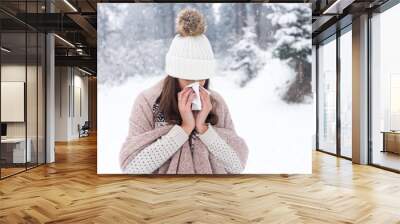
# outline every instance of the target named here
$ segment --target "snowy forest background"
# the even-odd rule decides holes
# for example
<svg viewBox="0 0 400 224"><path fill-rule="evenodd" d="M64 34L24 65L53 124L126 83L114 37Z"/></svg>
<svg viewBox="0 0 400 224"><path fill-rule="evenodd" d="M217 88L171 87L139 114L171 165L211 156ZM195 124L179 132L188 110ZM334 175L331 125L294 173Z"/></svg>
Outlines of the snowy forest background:
<svg viewBox="0 0 400 224"><path fill-rule="evenodd" d="M98 173L120 173L118 162L118 153L127 134L129 113L134 100L139 92L149 87L164 77L165 55L175 34L175 18L180 10L187 7L196 8L204 14L207 24L206 36L210 39L217 62L217 75L211 79L211 88L219 92L226 100L231 112L238 134L245 139L250 149L249 159L244 173L311 173L311 159L312 137L314 130L314 119L311 68L311 4L231 3L136 4L106 3L99 4L98 11L98 133Z"/></svg>

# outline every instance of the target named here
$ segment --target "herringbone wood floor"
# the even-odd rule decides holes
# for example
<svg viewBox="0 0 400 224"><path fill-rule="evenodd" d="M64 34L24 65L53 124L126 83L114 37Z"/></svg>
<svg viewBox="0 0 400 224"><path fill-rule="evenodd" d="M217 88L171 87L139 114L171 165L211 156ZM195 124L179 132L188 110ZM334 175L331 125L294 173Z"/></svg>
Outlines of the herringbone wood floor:
<svg viewBox="0 0 400 224"><path fill-rule="evenodd" d="M375 223L400 223L400 175L368 166L351 165L351 162L318 152L313 152L313 175L274 175L227 177L139 177L118 175L110 176L97 176L96 171L96 137L91 137L66 144L56 144L56 163L40 167L7 179L0 181L0 223L178 223Z"/></svg>

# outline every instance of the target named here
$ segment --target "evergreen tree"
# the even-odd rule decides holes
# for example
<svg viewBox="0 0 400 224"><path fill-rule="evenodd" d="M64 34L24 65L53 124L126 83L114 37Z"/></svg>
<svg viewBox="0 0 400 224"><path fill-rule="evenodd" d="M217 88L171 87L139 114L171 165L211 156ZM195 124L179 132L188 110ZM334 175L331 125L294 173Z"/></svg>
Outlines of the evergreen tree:
<svg viewBox="0 0 400 224"><path fill-rule="evenodd" d="M280 9L270 17L273 23L278 29L275 35L276 41L276 46L273 52L274 56L275 56L282 60L286 60L289 66L296 72L296 76L289 84L286 93L282 96L285 101L289 103L303 103L307 96L311 96L312 91L311 82L311 25L311 10L309 6L300 5L296 5L296 7L285 6L279 6Z"/></svg>
<svg viewBox="0 0 400 224"><path fill-rule="evenodd" d="M265 64L262 50L259 47L257 43L257 37L255 29L255 23L253 15L249 15L245 27L243 27L243 36L240 41L235 44L230 50L232 55L231 70L238 70L242 71L242 75L239 80L239 84L242 88L250 81L257 76L259 71Z"/></svg>

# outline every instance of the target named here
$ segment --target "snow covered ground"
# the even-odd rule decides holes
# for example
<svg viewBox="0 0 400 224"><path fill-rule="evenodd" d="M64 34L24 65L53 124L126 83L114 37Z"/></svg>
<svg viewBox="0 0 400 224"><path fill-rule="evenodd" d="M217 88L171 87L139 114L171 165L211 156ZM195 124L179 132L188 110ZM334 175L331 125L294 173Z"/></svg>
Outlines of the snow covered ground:
<svg viewBox="0 0 400 224"><path fill-rule="evenodd" d="M277 59L268 58L267 63L259 75L248 83L244 88L240 88L234 83L237 77L235 73L229 71L223 72L211 79L211 88L217 91L223 96L229 107L237 133L247 141L249 149L249 156L247 165L244 172L249 174L296 173L311 173L312 159L312 136L315 130L314 107L312 103L304 104L288 104L282 101L279 96L287 81L294 77L294 73L284 62ZM98 174L110 174L121 173L118 162L119 151L127 135L128 129L128 121L132 105L138 93L154 84L164 76L151 76L147 77L137 77L131 78L121 86L98 85Z"/></svg>

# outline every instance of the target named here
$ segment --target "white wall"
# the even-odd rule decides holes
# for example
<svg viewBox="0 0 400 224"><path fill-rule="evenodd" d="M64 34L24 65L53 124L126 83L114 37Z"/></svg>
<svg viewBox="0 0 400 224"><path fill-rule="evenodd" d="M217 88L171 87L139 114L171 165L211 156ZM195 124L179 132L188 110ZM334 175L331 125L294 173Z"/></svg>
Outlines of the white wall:
<svg viewBox="0 0 400 224"><path fill-rule="evenodd" d="M56 141L67 141L79 138L78 125L83 125L88 119L88 77L75 68L69 67L56 67L56 76L55 107L56 133L55 138ZM79 108L81 104L81 113Z"/></svg>
<svg viewBox="0 0 400 224"><path fill-rule="evenodd" d="M74 70L74 76L73 87L71 89L73 96L70 97L75 101L71 102L71 116L70 125L71 123L70 135L74 138L79 138L78 125L82 126L86 120L88 122L88 76L81 76L82 72L77 74L77 70Z"/></svg>
<svg viewBox="0 0 400 224"><path fill-rule="evenodd" d="M25 77L26 73L26 69L31 70L33 68L29 66L26 68L25 65L13 64L6 64L1 66L1 80L2 82L15 81L22 82L26 82ZM25 135L25 122L8 122L7 133L8 137L24 137ZM1 108L1 110L6 110L6 108Z"/></svg>
<svg viewBox="0 0 400 224"><path fill-rule="evenodd" d="M36 126L37 118L36 109L37 105L36 84L36 66L28 66L16 64L6 64L1 66L1 82L24 82L28 84L27 90L27 122L8 122L7 133L8 137L25 137L25 126L28 125L28 138L33 132L36 136ZM25 79L27 74L28 82L27 83ZM7 108L3 108L0 110L7 110ZM40 108L43 105L39 105ZM24 110L24 108L21 109Z"/></svg>
<svg viewBox="0 0 400 224"><path fill-rule="evenodd" d="M69 67L56 67L55 70L55 141L64 141L68 140L68 125L67 121L69 115L68 108L68 99L69 101L68 90L70 81L69 72Z"/></svg>
<svg viewBox="0 0 400 224"><path fill-rule="evenodd" d="M7 137L11 138L15 137L19 138L27 136L31 143L30 147L32 151L32 161L36 162L36 158L38 158L40 163L44 163L45 155L45 117L44 106L45 94L44 74L41 66L36 67L31 65L25 66L25 64L3 64L1 67L1 82L24 82L26 85L26 107L23 101L22 103L22 107L14 108L7 107L2 103L2 114L7 113L22 113L22 117L25 112L27 117L18 122L7 122ZM4 89L2 89L2 98L8 98L5 94ZM23 89L20 93L24 93Z"/></svg>

